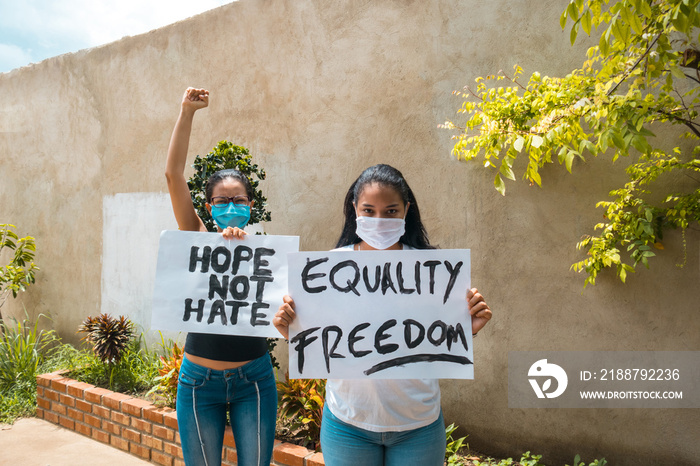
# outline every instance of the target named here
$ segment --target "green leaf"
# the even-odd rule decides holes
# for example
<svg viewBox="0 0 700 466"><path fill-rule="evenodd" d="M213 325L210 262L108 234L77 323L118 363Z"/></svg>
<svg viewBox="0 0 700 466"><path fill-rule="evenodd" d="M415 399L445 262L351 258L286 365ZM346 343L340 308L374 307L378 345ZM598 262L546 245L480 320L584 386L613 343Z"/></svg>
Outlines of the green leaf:
<svg viewBox="0 0 700 466"><path fill-rule="evenodd" d="M680 14L676 16L676 17L672 19L672 23L675 28L680 32L684 33L688 32L688 17L684 15Z"/></svg>
<svg viewBox="0 0 700 466"><path fill-rule="evenodd" d="M515 176L511 168L509 167L504 163L502 163L500 167L500 173L507 178L514 181L515 180Z"/></svg>
<svg viewBox="0 0 700 466"><path fill-rule="evenodd" d="M645 153L649 152L650 147L645 138L639 135L634 135L631 140L631 145L641 153Z"/></svg>
<svg viewBox="0 0 700 466"><path fill-rule="evenodd" d="M632 28L636 34L642 34L643 32L643 26L641 21L638 15L634 13L631 13L629 23Z"/></svg>
<svg viewBox="0 0 700 466"><path fill-rule="evenodd" d="M560 164L563 164L565 160L566 154L568 151L567 147L566 146L562 146L559 151L557 155L558 156L558 160Z"/></svg>
<svg viewBox="0 0 700 466"><path fill-rule="evenodd" d="M646 137L656 137L656 135L651 131L643 127L640 129L638 129L639 136L640 135Z"/></svg>
<svg viewBox="0 0 700 466"><path fill-rule="evenodd" d="M592 23L591 20L591 14L590 10L586 10L584 14L581 18L581 24L585 33L590 36Z"/></svg>
<svg viewBox="0 0 700 466"><path fill-rule="evenodd" d="M611 29L609 27L601 36L599 42L599 47L601 55L606 56L608 55L609 51L609 41L610 33Z"/></svg>
<svg viewBox="0 0 700 466"><path fill-rule="evenodd" d="M566 168L569 173L573 172L572 171L572 166L575 154L571 151L568 151L565 158Z"/></svg>
<svg viewBox="0 0 700 466"><path fill-rule="evenodd" d="M570 41L571 45L574 45L577 37L578 30L580 23L578 20L572 27L570 33Z"/></svg>
<svg viewBox="0 0 700 466"><path fill-rule="evenodd" d="M513 144L513 147L516 151L521 152L525 142L525 139L521 136L519 136L515 141Z"/></svg>
<svg viewBox="0 0 700 466"><path fill-rule="evenodd" d="M612 137L613 142L618 149L622 150L626 149L627 146L623 138L618 131L614 130L610 132Z"/></svg>
<svg viewBox="0 0 700 466"><path fill-rule="evenodd" d="M538 135L533 135L531 141L531 146L535 148L539 148L543 143L543 141L544 141L542 137Z"/></svg>
<svg viewBox="0 0 700 466"><path fill-rule="evenodd" d="M571 1L567 8L567 15L572 21L576 22L578 19L578 9L576 6L574 1Z"/></svg>
<svg viewBox="0 0 700 466"><path fill-rule="evenodd" d="M501 195L505 196L505 186L504 182L501 177L498 173L495 178L494 183L496 189Z"/></svg>
<svg viewBox="0 0 700 466"><path fill-rule="evenodd" d="M679 79L683 79L685 78L685 74L684 73L680 68L680 67L673 65L669 63L667 66L668 66L671 72L674 77Z"/></svg>
<svg viewBox="0 0 700 466"><path fill-rule="evenodd" d="M561 14L560 19L560 25L562 29L566 29L565 28L567 20L567 11L569 10L566 10Z"/></svg>

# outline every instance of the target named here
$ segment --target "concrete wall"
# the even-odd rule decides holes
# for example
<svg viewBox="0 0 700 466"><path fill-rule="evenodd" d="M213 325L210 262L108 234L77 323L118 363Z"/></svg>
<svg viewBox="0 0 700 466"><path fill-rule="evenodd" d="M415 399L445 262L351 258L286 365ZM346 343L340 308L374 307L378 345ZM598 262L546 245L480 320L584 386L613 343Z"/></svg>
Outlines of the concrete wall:
<svg viewBox="0 0 700 466"><path fill-rule="evenodd" d="M509 350L700 350L697 285L700 278L699 232L687 231L687 262L683 268L674 266L685 259L680 234L670 234L651 270L642 269L622 285L609 273L602 274L597 285L582 292L583 277L568 270L583 255L573 246L603 214L593 206L622 180L603 159L575 165L573 177L557 167L544 169L542 190L511 182L505 199L492 188L492 176L478 166L452 160L450 134L436 126L453 117L460 102L450 94L477 77L519 65L551 75L564 73L582 61L583 47L571 49L557 19L568 1L423 1L243 0L173 25L101 47L61 56L0 75L0 222L10 221L38 239L38 285L2 310L20 315L23 304L31 315L48 314L65 339L76 341L75 329L84 317L106 310L140 316L148 315L148 275L132 264L135 256L146 266L155 258L153 235L172 222L164 196L167 191L163 174L167 145L183 91L189 84L211 89L211 106L197 115L190 153L206 153L222 138L247 146L270 176L263 185L274 220L264 227L268 233L300 235L302 250L331 249L341 228L341 201L351 181L367 166L383 161L401 169L416 193L432 241L444 248L472 248L472 282L486 295L495 319L475 341L476 380L442 382L445 418L460 425L471 447L488 453L515 456L528 449L545 455L546 464L570 463L577 452L587 458L605 456L615 464L691 464L700 456L696 410L626 409L509 410L507 396L507 359ZM135 271L114 274L114 269Z"/></svg>

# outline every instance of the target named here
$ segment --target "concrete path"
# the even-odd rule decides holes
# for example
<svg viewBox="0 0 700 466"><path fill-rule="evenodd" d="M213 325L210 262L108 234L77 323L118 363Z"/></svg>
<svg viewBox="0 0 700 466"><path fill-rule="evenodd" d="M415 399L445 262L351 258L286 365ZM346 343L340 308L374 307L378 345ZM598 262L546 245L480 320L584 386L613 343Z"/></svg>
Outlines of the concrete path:
<svg viewBox="0 0 700 466"><path fill-rule="evenodd" d="M0 424L0 466L108 466L119 465L131 466L152 465L150 463L110 446L89 438L46 421L35 418L24 418L18 420L12 425Z"/></svg>

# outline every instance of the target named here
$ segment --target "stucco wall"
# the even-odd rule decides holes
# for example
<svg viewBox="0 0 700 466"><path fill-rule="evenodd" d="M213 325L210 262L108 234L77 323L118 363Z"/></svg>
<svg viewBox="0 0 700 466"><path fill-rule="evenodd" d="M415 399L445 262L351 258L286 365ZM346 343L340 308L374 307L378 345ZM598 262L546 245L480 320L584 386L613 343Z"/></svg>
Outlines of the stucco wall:
<svg viewBox="0 0 700 466"><path fill-rule="evenodd" d="M168 208L161 195L167 191L163 174L166 150L183 91L189 84L211 89L211 106L196 116L190 154L206 153L222 138L247 146L270 176L263 185L274 220L264 228L268 233L300 235L302 250L332 248L340 229L342 199L351 181L367 166L384 161L401 169L415 192L433 243L446 248L472 248L472 282L482 290L494 312L494 320L475 341L476 377L473 381L442 381L446 421L459 423L471 447L488 453L515 456L528 449L545 455L546 464L570 463L577 452L587 458L605 456L615 464L692 464L700 455L697 410L623 409L508 409L507 360L509 350L700 350L697 285L700 278L699 232L687 232L687 262L683 268L674 266L684 258L681 235L671 233L651 270L642 269L623 285L608 273L582 293L583 278L568 269L582 255L573 246L603 214L592 206L621 180L604 159L575 164L573 177L556 167L544 169L542 190L511 182L505 199L492 188L492 177L477 166L452 160L450 134L436 125L454 117L459 102L450 94L475 78L520 64L527 70L559 75L582 61L583 47L571 49L557 18L568 1L421 1L243 0L173 25L97 48L61 56L0 75L0 223L9 221L38 239L39 283L20 299L3 307L3 312L47 314L66 340L78 341L74 331L85 316L119 309L118 293L144 277L143 271L113 278L103 264L120 263L109 244L125 244L122 234L104 228L119 224L137 252L147 260L153 232L169 226L169 213L131 215L128 209ZM142 284L124 298L123 313L143 317L147 303ZM145 228L129 222L153 222Z"/></svg>

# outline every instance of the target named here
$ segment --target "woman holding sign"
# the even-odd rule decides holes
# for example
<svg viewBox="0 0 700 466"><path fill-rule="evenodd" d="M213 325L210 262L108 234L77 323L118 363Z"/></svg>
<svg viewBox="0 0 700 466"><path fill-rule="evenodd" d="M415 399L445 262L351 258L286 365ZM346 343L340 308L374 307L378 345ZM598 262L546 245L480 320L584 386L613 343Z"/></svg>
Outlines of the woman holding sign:
<svg viewBox="0 0 700 466"><path fill-rule="evenodd" d="M185 353L180 371L176 404L178 424L184 460L187 465L221 465L227 413L231 423L237 451L238 464L248 466L268 466L271 460L276 422L277 396L275 380L265 338L240 336L188 333L184 349ZM166 176L174 213L180 230L206 232L206 228L194 209L184 173L194 113L208 106L209 92L204 89L187 88L183 96L180 113L171 138L166 165ZM253 189L247 177L239 171L231 169L214 173L208 180L205 188L206 208L212 216L219 230L226 239L241 239L246 234L243 230L250 217L250 208L253 204Z"/></svg>
<svg viewBox="0 0 700 466"><path fill-rule="evenodd" d="M358 464L372 466L443 465L446 446L445 428L440 405L440 392L438 381L434 379L349 379L339 380L329 379L326 388L326 400L321 431L321 446L327 466L353 466ZM399 171L389 165L376 165L365 170L351 186L346 196L344 206L345 222L336 250L372 251L387 250L433 249L421 220L418 205L412 191ZM492 314L482 295L474 288L467 293L467 298L473 333L477 333L491 318ZM273 322L283 336L288 339L288 326L295 318L294 301L287 295Z"/></svg>

